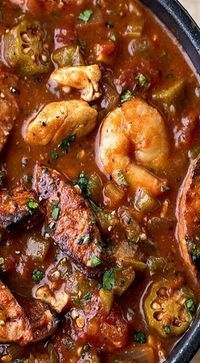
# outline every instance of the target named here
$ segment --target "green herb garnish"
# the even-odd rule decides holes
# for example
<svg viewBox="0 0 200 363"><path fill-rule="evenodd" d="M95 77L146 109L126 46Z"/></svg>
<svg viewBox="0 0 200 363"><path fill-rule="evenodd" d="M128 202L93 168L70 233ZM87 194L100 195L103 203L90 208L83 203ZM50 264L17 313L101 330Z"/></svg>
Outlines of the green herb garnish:
<svg viewBox="0 0 200 363"><path fill-rule="evenodd" d="M51 153L51 159L53 160L57 160L59 156L58 152L56 150L52 150Z"/></svg>
<svg viewBox="0 0 200 363"><path fill-rule="evenodd" d="M124 103L131 100L134 96L133 92L129 91L131 90L126 90L121 96L121 103Z"/></svg>
<svg viewBox="0 0 200 363"><path fill-rule="evenodd" d="M116 284L116 279L115 270L116 269L112 268L108 270L104 273L103 278L103 289L105 290L109 290L109 291L113 289L114 288Z"/></svg>
<svg viewBox="0 0 200 363"><path fill-rule="evenodd" d="M194 299L192 298L190 298L185 301L185 306L188 311L192 313L195 313L196 311L196 304Z"/></svg>
<svg viewBox="0 0 200 363"><path fill-rule="evenodd" d="M88 179L84 172L81 172L78 178L77 183L81 190L84 195L87 196L88 194Z"/></svg>
<svg viewBox="0 0 200 363"><path fill-rule="evenodd" d="M37 209L39 205L38 201L37 201L33 199L27 199L26 201L26 205L28 209L33 210Z"/></svg>
<svg viewBox="0 0 200 363"><path fill-rule="evenodd" d="M84 22L85 23L87 23L90 19L93 13L94 12L90 9L87 9L81 13L80 14L78 17L78 19Z"/></svg>
<svg viewBox="0 0 200 363"><path fill-rule="evenodd" d="M93 293L89 292L87 293L83 296L83 300L88 301L90 301L92 297L92 294Z"/></svg>
<svg viewBox="0 0 200 363"><path fill-rule="evenodd" d="M109 38L111 41L116 42L117 38L115 34L111 34Z"/></svg>
<svg viewBox="0 0 200 363"><path fill-rule="evenodd" d="M35 268L32 274L32 280L35 282L39 282L43 279L44 275L44 274L43 272L36 268L36 270Z"/></svg>
<svg viewBox="0 0 200 363"><path fill-rule="evenodd" d="M89 244L91 241L91 237L90 233L87 233L87 234L79 238L78 243L80 245L85 244Z"/></svg>
<svg viewBox="0 0 200 363"><path fill-rule="evenodd" d="M82 347L82 354L83 354L89 351L90 349L90 345L88 343L86 344Z"/></svg>
<svg viewBox="0 0 200 363"><path fill-rule="evenodd" d="M81 51L84 51L86 47L86 42L84 40L80 39L79 40L78 38L77 43Z"/></svg>
<svg viewBox="0 0 200 363"><path fill-rule="evenodd" d="M165 326L164 325L163 330L166 335L170 335L171 331L171 330L170 326Z"/></svg>
<svg viewBox="0 0 200 363"><path fill-rule="evenodd" d="M144 332L142 331L138 331L134 333L134 341L137 343L141 344L145 344L147 340L146 341L146 336Z"/></svg>
<svg viewBox="0 0 200 363"><path fill-rule="evenodd" d="M91 259L91 265L92 267L96 267L102 264L102 262L97 256L93 256Z"/></svg>
<svg viewBox="0 0 200 363"><path fill-rule="evenodd" d="M137 77L136 75L136 80L138 81L138 85L143 88L145 88L149 85L149 81L147 79L142 73L138 73Z"/></svg>
<svg viewBox="0 0 200 363"><path fill-rule="evenodd" d="M68 151L72 142L74 142L76 138L76 135L69 135L68 137L64 138L60 144L59 143L59 147L63 149L65 152L69 152Z"/></svg>
<svg viewBox="0 0 200 363"><path fill-rule="evenodd" d="M164 192L166 192L170 190L170 187L166 185L162 185L161 187L161 191Z"/></svg>
<svg viewBox="0 0 200 363"><path fill-rule="evenodd" d="M52 201L51 204L52 208L52 212L51 215L55 222L56 221L57 221L59 216L60 208L58 206L59 202L57 201Z"/></svg>
<svg viewBox="0 0 200 363"><path fill-rule="evenodd" d="M127 186L128 188L129 184L124 175L122 171L120 170L116 170L113 174L114 178L118 184L122 186Z"/></svg>

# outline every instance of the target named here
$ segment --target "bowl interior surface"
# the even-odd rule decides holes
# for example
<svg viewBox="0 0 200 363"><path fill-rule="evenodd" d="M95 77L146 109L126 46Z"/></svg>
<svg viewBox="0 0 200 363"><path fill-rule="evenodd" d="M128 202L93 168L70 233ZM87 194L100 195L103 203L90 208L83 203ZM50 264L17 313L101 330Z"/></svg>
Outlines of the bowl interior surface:
<svg viewBox="0 0 200 363"><path fill-rule="evenodd" d="M177 0L141 0L141 2L145 4L171 32L179 43L189 58L198 75L200 76L200 29L188 13ZM189 363L194 355L200 347L200 312L198 312L196 319L181 341L176 345L166 363Z"/></svg>

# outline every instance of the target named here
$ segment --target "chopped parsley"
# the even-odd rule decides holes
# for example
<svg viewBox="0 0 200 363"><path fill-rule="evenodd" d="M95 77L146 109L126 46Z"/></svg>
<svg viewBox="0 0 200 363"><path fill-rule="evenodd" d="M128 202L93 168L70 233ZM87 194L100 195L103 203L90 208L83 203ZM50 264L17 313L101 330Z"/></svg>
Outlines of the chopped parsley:
<svg viewBox="0 0 200 363"><path fill-rule="evenodd" d="M70 147L71 143L75 141L76 137L76 135L69 135L68 137L64 138L60 144L59 143L59 147L63 149L66 152L68 152Z"/></svg>
<svg viewBox="0 0 200 363"><path fill-rule="evenodd" d="M39 205L38 201L37 201L33 199L27 199L26 201L26 205L28 209L33 210L37 209Z"/></svg>
<svg viewBox="0 0 200 363"><path fill-rule="evenodd" d="M83 296L83 300L88 301L90 301L92 297L92 294L93 293L89 292L87 293Z"/></svg>
<svg viewBox="0 0 200 363"><path fill-rule="evenodd" d="M94 12L90 9L87 9L85 10L79 14L78 19L84 22L85 23L87 23L90 19L93 13Z"/></svg>
<svg viewBox="0 0 200 363"><path fill-rule="evenodd" d="M185 301L185 306L188 311L192 313L195 313L196 311L196 304L194 299L192 298L190 298Z"/></svg>
<svg viewBox="0 0 200 363"><path fill-rule="evenodd" d="M109 291L113 289L114 288L116 284L116 279L115 270L116 269L112 268L108 270L104 273L103 278L103 286L104 290L109 290Z"/></svg>
<svg viewBox="0 0 200 363"><path fill-rule="evenodd" d="M146 341L146 336L144 332L142 331L136 331L134 334L134 341L137 343L141 344L145 344L147 340Z"/></svg>
<svg viewBox="0 0 200 363"><path fill-rule="evenodd" d="M91 224L96 224L96 220L94 216L92 215L89 217Z"/></svg>
<svg viewBox="0 0 200 363"><path fill-rule="evenodd" d="M58 206L59 203L56 201L52 201L51 205L52 207L52 211L51 215L55 222L56 221L57 221L59 216L60 208Z"/></svg>
<svg viewBox="0 0 200 363"><path fill-rule="evenodd" d="M91 241L91 237L90 233L87 233L87 234L79 238L78 243L80 245L85 244L89 244Z"/></svg>
<svg viewBox="0 0 200 363"><path fill-rule="evenodd" d="M78 178L77 183L81 190L83 194L87 196L88 194L88 179L84 172L81 172Z"/></svg>
<svg viewBox="0 0 200 363"><path fill-rule="evenodd" d="M84 51L86 47L86 42L83 40L79 39L78 38L77 43L81 51Z"/></svg>
<svg viewBox="0 0 200 363"><path fill-rule="evenodd" d="M114 173L114 178L115 178L117 183L122 186L129 186L129 184L124 175L122 171L120 170L116 170Z"/></svg>
<svg viewBox="0 0 200 363"><path fill-rule="evenodd" d="M97 256L93 256L91 259L91 265L92 267L96 267L99 266L102 262Z"/></svg>
<svg viewBox="0 0 200 363"><path fill-rule="evenodd" d="M116 42L117 38L115 34L111 34L109 38L111 41Z"/></svg>
<svg viewBox="0 0 200 363"><path fill-rule="evenodd" d="M82 354L83 354L89 351L90 349L90 345L88 343L86 344L82 347Z"/></svg>
<svg viewBox="0 0 200 363"><path fill-rule="evenodd" d="M136 80L138 81L138 85L143 88L145 88L149 85L149 81L148 80L142 73L138 73L137 77L136 75Z"/></svg>
<svg viewBox="0 0 200 363"><path fill-rule="evenodd" d="M164 325L163 330L166 335L170 335L171 331L171 330L170 326L165 326Z"/></svg>
<svg viewBox="0 0 200 363"><path fill-rule="evenodd" d="M170 190L170 187L166 185L162 185L161 187L161 191L164 192L166 192Z"/></svg>
<svg viewBox="0 0 200 363"><path fill-rule="evenodd" d="M43 279L44 275L44 274L43 272L36 268L36 270L35 268L32 274L32 280L35 282L39 282Z"/></svg>
<svg viewBox="0 0 200 363"><path fill-rule="evenodd" d="M121 103L124 103L131 100L134 96L133 92L129 91L131 90L126 90L123 94L122 92L121 99Z"/></svg>
<svg viewBox="0 0 200 363"><path fill-rule="evenodd" d="M51 153L51 159L53 160L57 160L59 156L58 152L56 150L52 150Z"/></svg>

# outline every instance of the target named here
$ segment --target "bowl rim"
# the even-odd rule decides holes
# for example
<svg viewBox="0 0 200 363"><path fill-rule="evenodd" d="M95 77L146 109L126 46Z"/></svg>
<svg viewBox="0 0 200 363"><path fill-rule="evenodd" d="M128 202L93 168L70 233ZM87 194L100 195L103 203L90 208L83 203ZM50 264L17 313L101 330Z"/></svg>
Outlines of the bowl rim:
<svg viewBox="0 0 200 363"><path fill-rule="evenodd" d="M178 0L139 0L150 9L172 34L188 57L196 72L200 77L200 28L188 12ZM167 363L189 363L200 347L200 310L198 310L196 319L183 337L175 346L166 362Z"/></svg>

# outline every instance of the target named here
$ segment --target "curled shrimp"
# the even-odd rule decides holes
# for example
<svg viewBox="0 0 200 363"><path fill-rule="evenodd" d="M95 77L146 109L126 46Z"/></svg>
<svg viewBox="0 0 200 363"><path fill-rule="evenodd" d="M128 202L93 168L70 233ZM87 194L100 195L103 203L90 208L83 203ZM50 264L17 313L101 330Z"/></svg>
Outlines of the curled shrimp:
<svg viewBox="0 0 200 363"><path fill-rule="evenodd" d="M153 174L151 171L158 172L164 170L166 166L169 153L169 147L167 135L163 119L157 110L149 105L144 101L138 98L132 100L123 104L121 108L117 108L109 114L104 120L100 131L99 140L99 144L97 148L97 160L102 170L116 179L116 171L121 171L132 189L143 188L152 195L157 196L162 193L163 187L167 182Z"/></svg>

